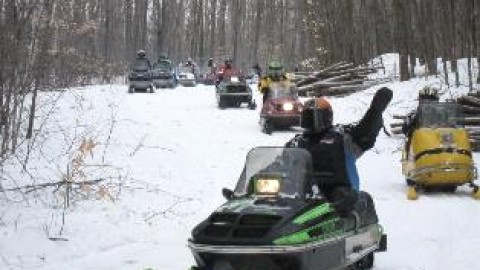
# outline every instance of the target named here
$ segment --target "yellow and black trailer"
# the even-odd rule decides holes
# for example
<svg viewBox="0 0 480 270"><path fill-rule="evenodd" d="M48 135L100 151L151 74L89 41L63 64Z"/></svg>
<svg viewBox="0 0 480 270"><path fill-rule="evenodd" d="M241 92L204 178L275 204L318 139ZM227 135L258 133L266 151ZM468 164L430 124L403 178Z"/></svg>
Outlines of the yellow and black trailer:
<svg viewBox="0 0 480 270"><path fill-rule="evenodd" d="M412 131L408 136L402 159L402 170L407 180L407 197L412 200L417 199L419 189L449 192L455 192L458 186L467 184L473 188L473 197L480 200L480 192L478 186L473 183L477 177L477 173L472 154L468 134L461 124L461 118L458 112L457 104L433 102L420 105L412 123Z"/></svg>

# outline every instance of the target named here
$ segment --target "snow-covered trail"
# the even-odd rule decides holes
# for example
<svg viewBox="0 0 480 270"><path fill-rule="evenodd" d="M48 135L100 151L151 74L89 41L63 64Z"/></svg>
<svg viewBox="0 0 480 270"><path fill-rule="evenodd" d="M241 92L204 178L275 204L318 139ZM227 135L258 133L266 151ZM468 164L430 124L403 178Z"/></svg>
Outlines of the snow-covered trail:
<svg viewBox="0 0 480 270"><path fill-rule="evenodd" d="M127 94L125 85L95 86L74 90L64 96L58 107L57 124L64 127L89 126L98 132L108 131L109 121L113 113L115 120L104 161L121 168L129 176L123 184L119 200L114 202L102 201L79 202L67 212L63 235L68 241L48 241L47 232L55 234L60 228L61 209L50 209L37 204L27 206L19 205L15 209L0 204L0 269L120 269L187 269L193 262L186 244L191 229L224 201L220 191L222 187L233 187L242 168L245 156L251 147L265 145L282 145L295 135L294 131L277 132L270 136L261 133L258 123L259 107L255 112L245 108L220 110L216 107L214 89L210 86L187 88L180 87L174 90L158 90L153 94L142 93ZM477 249L479 245L480 203L470 198L467 187L454 195L439 194L423 196L416 202L406 201L404 180L401 174L400 159L401 139L388 137L381 133L374 149L363 156L358 163L363 188L371 193L374 198L380 219L389 237L389 250L377 255L375 269L393 270L477 269ZM366 110L376 88L346 97L331 99L337 123L346 123L358 120ZM384 116L388 124L393 113L403 112L415 106L414 99L421 81L390 84L394 91L394 99ZM104 134L96 138L105 145L108 137ZM83 101L85 110L78 110L78 97Z"/></svg>

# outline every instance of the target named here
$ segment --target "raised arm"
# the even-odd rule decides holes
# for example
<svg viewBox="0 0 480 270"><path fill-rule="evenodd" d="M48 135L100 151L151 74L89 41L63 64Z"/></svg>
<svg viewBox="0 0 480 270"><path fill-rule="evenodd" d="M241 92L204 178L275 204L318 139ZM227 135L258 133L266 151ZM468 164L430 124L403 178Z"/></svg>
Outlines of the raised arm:
<svg viewBox="0 0 480 270"><path fill-rule="evenodd" d="M377 137L379 132L383 125L382 114L388 105L391 100L393 96L393 91L385 87L378 90L375 95L369 108L366 113L357 125L351 126L348 131L351 136L352 141L360 148L362 152L366 151L374 146Z"/></svg>

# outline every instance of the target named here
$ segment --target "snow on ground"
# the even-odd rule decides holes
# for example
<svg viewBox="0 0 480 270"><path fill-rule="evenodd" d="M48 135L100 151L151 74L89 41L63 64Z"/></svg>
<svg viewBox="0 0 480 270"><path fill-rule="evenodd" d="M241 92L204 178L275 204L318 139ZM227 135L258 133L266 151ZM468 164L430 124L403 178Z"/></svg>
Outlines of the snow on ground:
<svg viewBox="0 0 480 270"><path fill-rule="evenodd" d="M62 192L33 192L24 196L8 193L0 196L0 269L79 269L156 269L186 269L194 263L186 244L192 228L225 200L221 194L221 187L233 187L242 168L246 153L254 146L270 145L281 146L300 130L276 132L271 137L262 133L258 124L259 108L254 112L245 108L220 110L216 107L214 89L210 86L169 90L158 90L153 94L142 93L126 94L126 85L108 85L72 89L64 93L43 94L41 98L50 106L41 107L42 120L48 114L49 120L43 127L45 133L37 138L41 148L31 153L27 168L38 184L60 181L83 138L93 138L98 144L86 161L85 171L91 180L104 175L114 177L104 184L114 200L105 197L95 200L93 195L88 199L75 201L64 212ZM374 148L363 156L358 163L363 189L369 191L374 198L380 219L389 237L389 252L378 254L375 269L384 270L477 269L476 249L480 244L479 216L480 202L472 200L468 187L462 188L455 194L440 194L424 195L414 202L406 200L404 179L401 173L400 149L403 142L401 138L391 138L381 133ZM422 79L385 84L394 90L394 99L384 115L386 124L390 123L392 114L405 113L416 106L415 97L422 86L436 83L438 79ZM366 110L378 86L360 93L342 98L331 98L337 123L347 123L358 120ZM31 179L19 173L19 159L12 159L5 169L2 183L6 188L30 183ZM389 73L397 61L394 55L388 55L384 58ZM467 91L464 87L455 90L454 94ZM56 237L58 241L50 241L48 237ZM20 157L27 147L23 146ZM262 99L257 95L257 104Z"/></svg>

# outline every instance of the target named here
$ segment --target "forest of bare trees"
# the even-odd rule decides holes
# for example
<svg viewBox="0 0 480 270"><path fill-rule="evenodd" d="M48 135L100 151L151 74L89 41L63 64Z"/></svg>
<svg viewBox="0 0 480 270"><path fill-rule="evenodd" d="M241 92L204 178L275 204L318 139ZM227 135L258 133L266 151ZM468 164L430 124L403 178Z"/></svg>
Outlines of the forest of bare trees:
<svg viewBox="0 0 480 270"><path fill-rule="evenodd" d="M414 75L415 58L427 64L429 73L434 75L440 73L435 64L436 59L450 62L452 70L456 71L456 59L480 56L480 3L476 0L451 0L433 1L409 0L231 0L1 0L0 8L0 152L2 156L15 151L19 138L31 138L33 130L37 92L77 85L109 82L117 76L124 75L137 50L145 49L149 57L154 59L161 54L166 54L175 62L191 57L202 66L212 56L217 62L231 56L238 67L248 68L257 62L264 66L268 59L274 57L282 60L287 68L308 66L313 68L341 61L347 61L359 64L383 53L400 52L400 79L406 80Z"/></svg>

